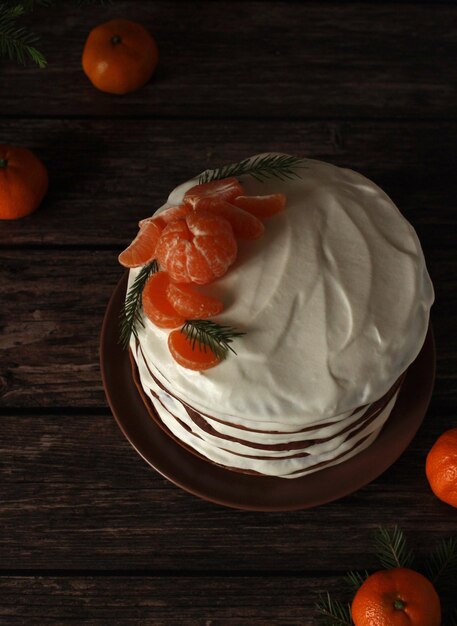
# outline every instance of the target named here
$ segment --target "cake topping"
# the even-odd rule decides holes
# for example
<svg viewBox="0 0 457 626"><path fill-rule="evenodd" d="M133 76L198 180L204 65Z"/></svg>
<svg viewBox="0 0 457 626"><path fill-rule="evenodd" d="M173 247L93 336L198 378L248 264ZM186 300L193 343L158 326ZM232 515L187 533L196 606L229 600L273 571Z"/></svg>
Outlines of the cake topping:
<svg viewBox="0 0 457 626"><path fill-rule="evenodd" d="M286 196L282 193L278 193L261 196L239 196L232 201L234 205L246 211L261 220L270 218L284 210L286 205Z"/></svg>
<svg viewBox="0 0 457 626"><path fill-rule="evenodd" d="M187 369L202 371L213 367L219 363L221 359L210 349L203 345L198 344L194 345L190 339L180 330L176 330L171 332L168 338L168 345L170 352L177 363Z"/></svg>
<svg viewBox="0 0 457 626"><path fill-rule="evenodd" d="M295 168L303 166L303 160L285 155L260 155L252 160L247 160L215 170L208 170L201 175L198 184L191 187L178 199L178 204L168 207L159 214L139 221L140 232L129 247L120 254L119 259L122 265L131 268L144 266L128 293L121 321L121 340L126 346L132 333L137 336L136 323L142 323L140 309L142 303L145 315L159 328L175 328L191 317L194 321L217 315L223 311L223 303L218 299L202 294L188 286L191 282L203 286L223 276L238 256L236 239L256 240L264 234L264 226L261 220L285 210L286 196L280 193L263 196L248 196L236 176L248 173L258 180L276 177L282 180L298 177ZM216 353L219 362L223 355ZM209 367L207 358L204 369ZM212 350L208 343L205 349Z"/></svg>
<svg viewBox="0 0 457 626"><path fill-rule="evenodd" d="M155 257L155 249L160 237L162 230L162 226L156 221L149 219L140 222L140 230L136 237L128 247L119 255L118 259L121 265L129 268L140 267L152 261Z"/></svg>
<svg viewBox="0 0 457 626"><path fill-rule="evenodd" d="M229 202L238 196L244 194L244 189L236 178L232 177L217 180L197 185L188 190L184 195L184 203L196 209L198 204L201 208L205 208L205 203L215 197Z"/></svg>
<svg viewBox="0 0 457 626"><path fill-rule="evenodd" d="M224 307L223 302L218 299L201 293L197 291L192 287L188 285L170 283L167 289L167 297L176 311L187 319L203 319L216 316L222 312Z"/></svg>
<svg viewBox="0 0 457 626"><path fill-rule="evenodd" d="M179 315L167 297L167 289L170 284L170 276L166 273L161 271L152 275L148 280L143 290L142 299L143 310L146 316L157 326L161 328L175 328L185 323L185 318Z"/></svg>
<svg viewBox="0 0 457 626"><path fill-rule="evenodd" d="M239 239L254 240L262 236L264 232L264 225L259 219L250 213L216 196L205 198L195 203L196 211L204 210L210 213L221 216L229 222L232 227L235 237Z"/></svg>
<svg viewBox="0 0 457 626"><path fill-rule="evenodd" d="M224 218L201 211L193 211L183 220L177 220L169 223L163 231L156 248L156 257L162 269L168 273L174 282L206 284L224 275L235 260L237 252L237 247L231 226Z"/></svg>

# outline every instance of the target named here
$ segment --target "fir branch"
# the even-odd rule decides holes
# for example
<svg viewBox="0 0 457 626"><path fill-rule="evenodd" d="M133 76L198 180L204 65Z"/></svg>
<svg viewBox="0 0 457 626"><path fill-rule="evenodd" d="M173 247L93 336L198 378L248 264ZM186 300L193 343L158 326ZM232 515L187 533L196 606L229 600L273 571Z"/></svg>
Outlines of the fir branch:
<svg viewBox="0 0 457 626"><path fill-rule="evenodd" d="M407 568L411 566L414 560L413 554L408 548L403 533L396 525L391 532L388 529L381 527L376 531L375 538L376 553L380 562L383 567L388 569L392 568L401 567Z"/></svg>
<svg viewBox="0 0 457 626"><path fill-rule="evenodd" d="M223 326L209 320L187 320L180 331L185 334L192 343L192 350L196 344L205 352L207 347L220 359L226 359L229 350L235 354L237 354L230 344L237 337L243 336L245 333L237 331L233 328L228 326Z"/></svg>
<svg viewBox="0 0 457 626"><path fill-rule="evenodd" d="M451 537L441 541L435 549L430 555L426 564L427 577L432 581L434 585L439 585L443 580L443 576L446 576L445 585L454 583L457 588L457 537Z"/></svg>
<svg viewBox="0 0 457 626"><path fill-rule="evenodd" d="M56 0L4 0L0 5L0 57L5 57L25 66L27 59L31 59L38 67L42 68L46 67L47 62L43 54L35 47L40 38L27 28L18 24L18 20L26 13L31 12L38 7L49 8L56 4ZM111 0L78 0L77 4L81 5L98 4L105 6L111 4Z"/></svg>
<svg viewBox="0 0 457 626"><path fill-rule="evenodd" d="M25 66L27 58L31 59L38 67L43 68L46 66L47 62L44 56L35 46L39 39L37 36L26 28L17 24L17 20L24 15L25 10L23 4L16 4L16 6L8 6L5 4L0 4L0 56L5 56Z"/></svg>
<svg viewBox="0 0 457 626"><path fill-rule="evenodd" d="M316 605L316 610L319 615L319 623L323 626L353 626L351 615L350 605L344 605L340 602L332 598L328 592L321 594Z"/></svg>
<svg viewBox="0 0 457 626"><path fill-rule="evenodd" d="M137 331L138 324L144 327L141 312L141 298L143 290L147 281L151 275L158 271L158 265L155 259L152 262L142 268L130 288L127 294L120 316L120 335L119 342L125 350L129 345L131 335L138 336Z"/></svg>
<svg viewBox="0 0 457 626"><path fill-rule="evenodd" d="M344 578L344 581L348 590L354 593L356 592L369 576L369 574L365 569L363 572L355 571L348 571Z"/></svg>
<svg viewBox="0 0 457 626"><path fill-rule="evenodd" d="M257 180L262 181L272 178L278 178L281 180L291 179L300 177L295 168L304 168L306 160L301 158L288 155L266 155L256 157L253 159L246 159L234 164L226 165L213 170L207 170L200 175L199 180L200 184L229 177L237 177L248 174Z"/></svg>

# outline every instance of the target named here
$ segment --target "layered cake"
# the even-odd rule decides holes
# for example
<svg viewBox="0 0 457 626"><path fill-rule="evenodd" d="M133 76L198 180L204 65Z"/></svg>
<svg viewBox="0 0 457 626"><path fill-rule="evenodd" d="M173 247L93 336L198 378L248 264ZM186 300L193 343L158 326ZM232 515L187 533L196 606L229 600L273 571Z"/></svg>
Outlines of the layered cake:
<svg viewBox="0 0 457 626"><path fill-rule="evenodd" d="M285 195L285 208L265 220L262 236L245 239L236 237L237 255L224 274L196 289L225 305L213 320L245 334L235 337L231 345L235 351L208 370L189 369L176 361L169 347L170 328L160 328L142 312L143 320L129 340L137 377L152 417L182 446L205 459L235 471L293 479L345 461L369 446L377 437L395 405L406 370L420 352L426 336L434 293L416 232L384 192L360 173L308 158L298 164L292 175L266 178L247 173L237 177L246 196ZM174 207L179 207L199 181L198 177L175 188L154 218ZM129 289L141 271L142 266L130 268Z"/></svg>

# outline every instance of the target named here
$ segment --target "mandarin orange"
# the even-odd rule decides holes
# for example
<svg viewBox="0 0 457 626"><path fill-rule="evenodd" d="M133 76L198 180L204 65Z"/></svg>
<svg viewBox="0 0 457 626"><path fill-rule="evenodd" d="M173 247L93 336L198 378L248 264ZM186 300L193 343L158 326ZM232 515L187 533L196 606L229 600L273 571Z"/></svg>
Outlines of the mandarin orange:
<svg viewBox="0 0 457 626"><path fill-rule="evenodd" d="M118 257L119 263L125 267L132 268L141 266L152 261L155 257L155 253L156 247L162 232L162 227L155 221L150 219L148 220L142 220L138 234L132 242Z"/></svg>
<svg viewBox="0 0 457 626"><path fill-rule="evenodd" d="M17 219L28 215L37 209L45 195L48 188L48 176L46 168L39 158L29 150L24 148L10 145L0 145L0 219Z"/></svg>
<svg viewBox="0 0 457 626"><path fill-rule="evenodd" d="M369 577L360 587L354 597L351 608L352 616L355 626L441 626L441 611L440 600L434 587L430 581L418 572L405 568L395 568L377 572Z"/></svg>
<svg viewBox="0 0 457 626"><path fill-rule="evenodd" d="M206 198L202 201L196 201L196 211L203 209L213 214L218 215L226 219L231 225L236 238L247 240L254 240L260 238L264 232L264 225L259 219L250 213L229 203L226 201L215 196L211 198Z"/></svg>
<svg viewBox="0 0 457 626"><path fill-rule="evenodd" d="M168 344L170 352L175 360L183 367L188 369L202 371L214 367L219 363L221 359L213 353L208 346L200 346L197 341L195 344L180 330L176 330L171 332L168 338Z"/></svg>
<svg viewBox="0 0 457 626"><path fill-rule="evenodd" d="M170 283L170 277L164 272L156 272L147 281L142 293L142 304L145 315L157 326L161 328L175 328L184 324L185 319L179 315L170 302L167 296L167 289Z"/></svg>
<svg viewBox="0 0 457 626"><path fill-rule="evenodd" d="M162 269L168 273L174 282L206 284L224 275L235 260L237 252L237 247L231 226L225 219L212 214L198 211L193 211L186 216L185 220L178 220L171 222L164 228L156 249L156 256Z"/></svg>
<svg viewBox="0 0 457 626"><path fill-rule="evenodd" d="M197 291L192 287L186 284L178 284L170 283L167 289L167 295L169 300L176 311L187 319L203 319L217 315L222 312L224 307L222 302L216 298L203 294Z"/></svg>
<svg viewBox="0 0 457 626"><path fill-rule="evenodd" d="M280 193L261 196L239 196L232 201L232 204L248 212L261 220L269 218L285 210L286 202L286 196Z"/></svg>
<svg viewBox="0 0 457 626"><path fill-rule="evenodd" d="M232 200L236 197L244 194L244 190L242 186L236 178L231 177L228 178L217 180L207 183L202 183L191 188L184 194L184 202L194 208L195 208L198 202L201 208L205 208L205 200L217 197L228 202Z"/></svg>
<svg viewBox="0 0 457 626"><path fill-rule="evenodd" d="M454 507L457 507L457 427L447 431L440 436L429 451L426 460L426 475L432 490L439 499Z"/></svg>
<svg viewBox="0 0 457 626"><path fill-rule="evenodd" d="M143 86L151 77L158 63L158 50L156 42L145 27L141 24L124 19L115 19L95 27L89 35L84 48L82 58L83 70L95 87L104 92L121 95L134 91Z"/></svg>

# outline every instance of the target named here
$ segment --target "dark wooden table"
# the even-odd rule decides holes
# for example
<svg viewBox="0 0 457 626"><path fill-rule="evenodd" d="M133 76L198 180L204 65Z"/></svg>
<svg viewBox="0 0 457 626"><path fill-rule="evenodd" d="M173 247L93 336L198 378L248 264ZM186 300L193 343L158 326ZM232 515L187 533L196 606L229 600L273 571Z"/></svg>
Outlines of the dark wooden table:
<svg viewBox="0 0 457 626"><path fill-rule="evenodd" d="M0 624L186 625L317 624L313 606L319 591L340 591L342 574L351 569L377 569L371 534L378 525L401 527L420 555L456 529L456 511L434 498L424 476L424 458L437 435L457 422L457 342L454 311L457 304L456 208L457 120L457 6L451 2L264 2L216 1L115 2L111 7L79 7L63 2L50 11L36 10L33 21L50 64L46 71L0 62L0 142L25 145L37 152L49 169L51 184L46 200L35 216L0 224L0 430ZM351 496L310 511L268 514L229 510L200 500L173 486L146 465L122 436L107 406L101 382L98 358L100 327L108 299L122 272L116 256L135 234L138 219L153 212L176 184L201 170L271 149L330 161L358 170L384 187L419 232L437 294L433 315L438 355L436 388L426 420L407 452L381 477ZM95 91L82 72L79 58L86 35L93 26L117 15L143 22L155 34L162 56L154 81L135 94L117 98Z"/></svg>

